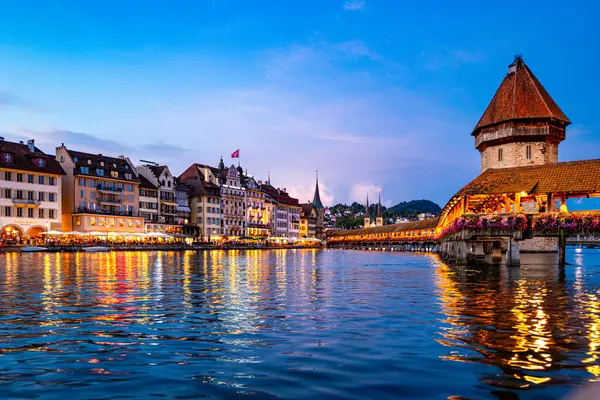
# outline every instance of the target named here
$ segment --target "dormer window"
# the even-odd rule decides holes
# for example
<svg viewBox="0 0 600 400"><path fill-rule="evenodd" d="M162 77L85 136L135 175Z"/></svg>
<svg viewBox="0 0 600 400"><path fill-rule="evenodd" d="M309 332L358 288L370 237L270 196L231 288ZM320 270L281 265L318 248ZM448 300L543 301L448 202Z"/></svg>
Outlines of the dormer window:
<svg viewBox="0 0 600 400"><path fill-rule="evenodd" d="M115 163L113 163L113 168L117 168L117 164Z"/></svg>
<svg viewBox="0 0 600 400"><path fill-rule="evenodd" d="M104 166L104 162L102 161L100 161L100 165L103 166Z"/></svg>
<svg viewBox="0 0 600 400"><path fill-rule="evenodd" d="M39 158L37 159L36 160L36 165L40 168L45 168L45 164L46 164L44 159Z"/></svg>
<svg viewBox="0 0 600 400"><path fill-rule="evenodd" d="M13 155L10 153L6 153L2 154L2 161L6 163L12 163L13 161Z"/></svg>
<svg viewBox="0 0 600 400"><path fill-rule="evenodd" d="M74 157L73 159L76 164L78 161L78 157Z"/></svg>
<svg viewBox="0 0 600 400"><path fill-rule="evenodd" d="M111 171L111 176L115 178L118 178L119 176L118 171Z"/></svg>
<svg viewBox="0 0 600 400"><path fill-rule="evenodd" d="M100 176L104 176L104 170L102 169L97 169L96 172L97 175Z"/></svg>
<svg viewBox="0 0 600 400"><path fill-rule="evenodd" d="M89 159L87 161L88 165L91 165L92 161L93 160Z"/></svg>

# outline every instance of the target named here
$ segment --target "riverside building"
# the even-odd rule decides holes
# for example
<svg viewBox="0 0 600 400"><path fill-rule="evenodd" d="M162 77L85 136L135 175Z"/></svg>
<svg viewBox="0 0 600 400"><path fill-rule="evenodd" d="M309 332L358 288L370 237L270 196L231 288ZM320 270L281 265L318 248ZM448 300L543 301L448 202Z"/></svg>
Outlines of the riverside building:
<svg viewBox="0 0 600 400"><path fill-rule="evenodd" d="M156 187L158 191L158 212L157 223L153 224L147 231L153 231L165 233L182 233L182 227L177 224L177 205L175 195L175 179L166 165L159 165L152 163L148 163L137 166L137 171L139 175L144 177Z"/></svg>
<svg viewBox="0 0 600 400"><path fill-rule="evenodd" d="M69 231L113 233L144 233L144 218L139 216L139 187L140 181L130 160L124 156L114 157L69 150L64 144L56 148L56 159L60 164L65 172L62 183L62 220L63 230Z"/></svg>
<svg viewBox="0 0 600 400"><path fill-rule="evenodd" d="M65 173L55 158L44 153L36 147L33 140L29 140L27 144L7 141L0 137L0 240L6 243L20 243L27 240L42 238L44 232L50 230L60 230L62 225L61 218L61 204L62 198L61 187L61 178Z"/></svg>
<svg viewBox="0 0 600 400"><path fill-rule="evenodd" d="M218 239L223 235L221 203L221 187L217 184L219 171L215 168L207 165L195 163L188 168L179 176L178 180L189 188L190 223L196 226L198 231L198 235L202 241L210 241Z"/></svg>

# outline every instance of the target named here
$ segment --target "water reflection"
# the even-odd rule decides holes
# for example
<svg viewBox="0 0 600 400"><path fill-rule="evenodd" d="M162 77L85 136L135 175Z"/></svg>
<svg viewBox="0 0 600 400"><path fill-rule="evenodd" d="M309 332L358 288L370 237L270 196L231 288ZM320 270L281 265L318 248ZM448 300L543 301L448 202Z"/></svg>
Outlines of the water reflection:
<svg viewBox="0 0 600 400"><path fill-rule="evenodd" d="M599 369L597 365L600 315L597 280L592 285L584 279L584 254L578 251L574 255L575 267L559 268L546 258L554 256L527 255L521 268L473 268L449 267L441 263L436 266L437 280L443 312L447 316L441 328L442 344L462 351L451 351L441 357L447 360L488 364L499 367L502 372L494 371L479 376L480 381L504 389L524 389L539 386L574 384L584 381L598 381ZM566 275L573 272L573 279Z"/></svg>
<svg viewBox="0 0 600 400"><path fill-rule="evenodd" d="M554 260L533 257L520 268L462 268L446 266L433 256L342 251L295 250L253 251L232 250L205 252L129 252L61 254L0 255L0 397L85 397L208 396L222 398L241 396L296 398L511 398L555 398L565 393L570 385L599 379L600 313L599 304L600 252L583 251L570 254L573 265L562 270L552 266Z"/></svg>

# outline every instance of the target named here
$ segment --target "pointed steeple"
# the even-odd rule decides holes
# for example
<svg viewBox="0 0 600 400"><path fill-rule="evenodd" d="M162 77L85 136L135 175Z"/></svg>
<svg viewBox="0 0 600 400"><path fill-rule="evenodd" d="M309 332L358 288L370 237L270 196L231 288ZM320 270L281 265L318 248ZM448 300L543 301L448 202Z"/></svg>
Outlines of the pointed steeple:
<svg viewBox="0 0 600 400"><path fill-rule="evenodd" d="M521 55L516 55L513 63L509 65L507 73L490 103L472 133L474 137L483 128L507 121L520 120L558 120L565 126L571 124L569 120L525 63Z"/></svg>
<svg viewBox="0 0 600 400"><path fill-rule="evenodd" d="M318 181L318 172L317 170L315 191L312 203L317 209L323 209L324 207L321 201L320 196Z"/></svg>
<svg viewBox="0 0 600 400"><path fill-rule="evenodd" d="M369 205L368 194L367 192L366 204L366 208L365 217L368 218L370 217L369 212Z"/></svg>
<svg viewBox="0 0 600 400"><path fill-rule="evenodd" d="M225 168L224 162L222 156L222 154L220 160L220 161L218 165L219 170L224 170Z"/></svg>
<svg viewBox="0 0 600 400"><path fill-rule="evenodd" d="M380 195L379 193L378 205L376 218L382 218L382 213L381 204Z"/></svg>

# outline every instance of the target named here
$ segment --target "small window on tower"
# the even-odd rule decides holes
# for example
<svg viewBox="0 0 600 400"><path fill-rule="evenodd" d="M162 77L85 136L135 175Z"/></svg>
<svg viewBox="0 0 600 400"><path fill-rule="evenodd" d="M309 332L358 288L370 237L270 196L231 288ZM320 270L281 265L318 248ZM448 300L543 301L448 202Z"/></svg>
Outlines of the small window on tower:
<svg viewBox="0 0 600 400"><path fill-rule="evenodd" d="M501 148L499 149L498 150L498 161L503 161L503 149Z"/></svg>
<svg viewBox="0 0 600 400"><path fill-rule="evenodd" d="M531 159L532 157L532 147L531 145L527 145L526 148L526 159Z"/></svg>

